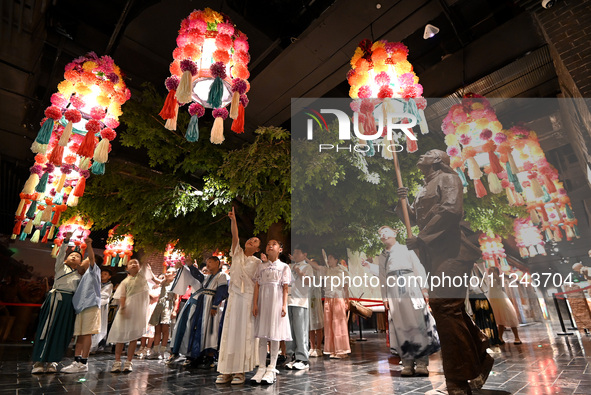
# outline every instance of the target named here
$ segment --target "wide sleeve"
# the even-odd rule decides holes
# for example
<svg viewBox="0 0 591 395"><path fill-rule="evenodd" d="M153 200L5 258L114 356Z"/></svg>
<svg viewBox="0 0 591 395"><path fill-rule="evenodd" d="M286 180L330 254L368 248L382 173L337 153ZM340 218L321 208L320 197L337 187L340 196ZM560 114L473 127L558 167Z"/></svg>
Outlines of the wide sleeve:
<svg viewBox="0 0 591 395"><path fill-rule="evenodd" d="M292 275L290 267L286 264L285 264L282 271L281 279L280 281L281 285L290 284L292 281Z"/></svg>
<svg viewBox="0 0 591 395"><path fill-rule="evenodd" d="M191 275L197 280L201 283L204 283L205 277L203 273L196 267L192 265L188 266L184 266L184 267L189 269Z"/></svg>
<svg viewBox="0 0 591 395"><path fill-rule="evenodd" d="M446 233L450 229L450 225L459 224L463 214L463 187L460 178L455 174L450 174L444 173L439 178L437 184L438 201L430 210L433 214L430 220L420 231L418 238L427 246L436 241Z"/></svg>
<svg viewBox="0 0 591 395"><path fill-rule="evenodd" d="M101 288L101 306L107 305L111 296L113 288L113 285L110 283L105 286Z"/></svg>
<svg viewBox="0 0 591 395"><path fill-rule="evenodd" d="M56 278L58 277L56 273L61 272L60 274L61 274L65 273L64 264L66 256L66 252L68 247L68 243L67 242L63 242L59 249L56 259L55 266Z"/></svg>
<svg viewBox="0 0 591 395"><path fill-rule="evenodd" d="M420 261L418 257L414 251L408 251L408 258L411 262L414 274L415 275L420 277L421 279L422 288L428 288L426 283L427 279L426 272L424 267Z"/></svg>
<svg viewBox="0 0 591 395"><path fill-rule="evenodd" d="M117 300L127 296L127 284L129 280L129 276L120 283L113 297L113 299Z"/></svg>
<svg viewBox="0 0 591 395"><path fill-rule="evenodd" d="M171 291L179 295L185 295L188 286L191 286L193 290L197 290L202 288L202 283L199 281L191 274L190 270L187 266L183 266L177 273L172 285Z"/></svg>
<svg viewBox="0 0 591 395"><path fill-rule="evenodd" d="M221 273L217 281L218 285L212 302L212 308L217 309L220 304L228 297L228 278L225 273Z"/></svg>

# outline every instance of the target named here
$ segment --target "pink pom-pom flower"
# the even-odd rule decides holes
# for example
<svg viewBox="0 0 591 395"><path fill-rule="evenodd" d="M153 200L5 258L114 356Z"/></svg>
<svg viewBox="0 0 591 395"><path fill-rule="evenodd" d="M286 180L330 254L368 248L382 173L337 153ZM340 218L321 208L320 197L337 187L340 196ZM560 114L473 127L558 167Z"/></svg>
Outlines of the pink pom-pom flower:
<svg viewBox="0 0 591 395"><path fill-rule="evenodd" d="M50 102L55 106L63 108L67 106L68 104L68 100L60 93L54 93L51 97Z"/></svg>
<svg viewBox="0 0 591 395"><path fill-rule="evenodd" d="M197 115L198 118L202 117L204 115L205 111L204 107L200 104L198 103L194 103L189 106L188 111L191 116L193 116Z"/></svg>
<svg viewBox="0 0 591 395"><path fill-rule="evenodd" d="M219 23L217 26L217 30L219 34L228 35L230 36L234 34L234 26L230 23L225 22L223 23Z"/></svg>
<svg viewBox="0 0 591 395"><path fill-rule="evenodd" d="M249 99L248 99L247 95L241 95L240 98L240 104L245 108L247 107L249 103Z"/></svg>
<svg viewBox="0 0 591 395"><path fill-rule="evenodd" d="M353 112L359 112L360 110L360 105L361 105L360 101L356 100L352 100L350 104L350 107Z"/></svg>
<svg viewBox="0 0 591 395"><path fill-rule="evenodd" d="M360 107L360 111L363 113L371 113L374 111L375 107L374 103L370 100L362 100L361 103Z"/></svg>
<svg viewBox="0 0 591 395"><path fill-rule="evenodd" d="M240 51L238 51L234 53L233 58L234 61L241 64L246 65L250 62L250 56L248 52Z"/></svg>
<svg viewBox="0 0 591 395"><path fill-rule="evenodd" d="M30 170L31 174L35 174L40 175L43 173L43 169L41 165L37 164L36 164L30 168Z"/></svg>
<svg viewBox="0 0 591 395"><path fill-rule="evenodd" d="M70 101L74 108L78 109L82 109L85 105L85 103L83 99L79 96L76 95L71 97Z"/></svg>
<svg viewBox="0 0 591 395"><path fill-rule="evenodd" d="M494 137L494 141L498 144L500 144L506 141L507 141L507 137L504 133L498 132L500 133L496 133Z"/></svg>
<svg viewBox="0 0 591 395"><path fill-rule="evenodd" d="M225 108L220 108L213 110L212 114L214 118L221 118L225 120L228 117L229 113L227 109Z"/></svg>
<svg viewBox="0 0 591 395"><path fill-rule="evenodd" d="M471 138L470 136L466 134L462 134L459 138L459 142L463 145L466 145L470 144L471 140Z"/></svg>
<svg viewBox="0 0 591 395"><path fill-rule="evenodd" d="M100 120L105 118L106 114L105 110L103 108L99 107L93 107L91 110L90 114L93 119Z"/></svg>
<svg viewBox="0 0 591 395"><path fill-rule="evenodd" d="M454 157L459 156L460 152L460 150L455 146L451 146L447 148L447 154L452 157Z"/></svg>
<svg viewBox="0 0 591 395"><path fill-rule="evenodd" d="M67 164L63 164L60 166L60 170L62 174L70 174L73 169L73 165L71 164L65 163Z"/></svg>
<svg viewBox="0 0 591 395"><path fill-rule="evenodd" d="M94 134L98 133L101 129L101 123L93 118L86 123L85 127L87 131Z"/></svg>
<svg viewBox="0 0 591 395"><path fill-rule="evenodd" d="M198 70L196 63L189 59L185 59L180 62L180 68L182 72L188 71L190 72L193 77L197 74Z"/></svg>
<svg viewBox="0 0 591 395"><path fill-rule="evenodd" d="M115 129L119 126L119 122L116 120L112 118L106 118L104 121L105 125L110 128Z"/></svg>
<svg viewBox="0 0 591 395"><path fill-rule="evenodd" d="M390 76L385 72L383 71L376 75L375 80L376 84L380 85L378 86L388 85L390 82Z"/></svg>
<svg viewBox="0 0 591 395"><path fill-rule="evenodd" d="M234 47L235 51L241 51L248 52L249 48L249 45L247 39L245 35L240 35L242 36L237 37L234 42Z"/></svg>
<svg viewBox="0 0 591 395"><path fill-rule="evenodd" d="M80 111L76 109L70 109L65 111L65 117L67 121L71 121L73 123L79 123L82 118Z"/></svg>
<svg viewBox="0 0 591 395"><path fill-rule="evenodd" d="M216 45L217 48L223 50L229 50L232 46L232 39L230 35L226 34L218 34L215 41Z"/></svg>
<svg viewBox="0 0 591 395"><path fill-rule="evenodd" d="M417 97L419 98L415 98L415 102L419 110L423 110L426 108L427 104L427 100L423 97Z"/></svg>
<svg viewBox="0 0 591 395"><path fill-rule="evenodd" d="M224 63L222 62L215 62L210 66L210 70L212 75L214 78L218 77L222 79L226 79L226 68Z"/></svg>
<svg viewBox="0 0 591 395"><path fill-rule="evenodd" d="M55 165L49 162L45 164L44 171L50 174L55 170Z"/></svg>
<svg viewBox="0 0 591 395"><path fill-rule="evenodd" d="M371 88L367 85L363 85L365 86L361 86L358 91L358 97L361 98L367 98L371 97Z"/></svg>
<svg viewBox="0 0 591 395"><path fill-rule="evenodd" d="M382 85L378 93L378 98L382 99L387 98L391 98L393 95L394 94L393 89L386 85L383 86Z"/></svg>
<svg viewBox="0 0 591 395"><path fill-rule="evenodd" d="M102 130L100 134L102 138L104 138L110 141L112 141L116 138L117 134L113 129L107 127Z"/></svg>
<svg viewBox="0 0 591 395"><path fill-rule="evenodd" d="M484 129L480 134L480 136L479 136L482 141L490 140L493 134L493 132L489 129Z"/></svg>
<svg viewBox="0 0 591 395"><path fill-rule="evenodd" d="M506 179L502 179L501 182L501 186L504 188L508 188L510 185L509 181Z"/></svg>
<svg viewBox="0 0 591 395"><path fill-rule="evenodd" d="M231 90L232 88L232 92L237 92L241 95L245 93L247 89L247 85L246 81L243 80L238 78L233 80Z"/></svg>
<svg viewBox="0 0 591 395"><path fill-rule="evenodd" d="M83 170L79 171L79 174L83 177L87 179L90 177L90 171L88 170Z"/></svg>
<svg viewBox="0 0 591 395"><path fill-rule="evenodd" d="M174 90L175 92L178 88L178 86L180 82L180 78L178 76L174 75L169 77L165 80L165 86L168 91Z"/></svg>
<svg viewBox="0 0 591 395"><path fill-rule="evenodd" d="M118 83L120 79L118 75L116 73L112 72L111 72L106 75L106 76L113 84L117 84Z"/></svg>
<svg viewBox="0 0 591 395"><path fill-rule="evenodd" d="M51 118L56 121L58 121L62 116L62 112L60 108L56 106L50 106L44 112L46 117Z"/></svg>

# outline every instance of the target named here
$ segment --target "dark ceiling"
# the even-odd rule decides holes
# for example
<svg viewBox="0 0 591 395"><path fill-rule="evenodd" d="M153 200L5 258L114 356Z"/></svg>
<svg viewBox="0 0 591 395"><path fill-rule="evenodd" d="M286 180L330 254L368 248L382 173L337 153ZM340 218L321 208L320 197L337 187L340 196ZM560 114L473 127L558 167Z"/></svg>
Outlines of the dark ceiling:
<svg viewBox="0 0 591 395"><path fill-rule="evenodd" d="M359 42L366 38L405 42L410 51L409 58L425 90L424 96L445 98L427 110L431 130L439 130L441 119L467 89L489 97L555 97L561 92L546 42L538 30L530 10L540 6L538 0L230 0L204 1L178 0L113 0L91 1L61 0L5 0L0 3L0 156L3 168L26 170L34 158L30 147L50 97L63 77L64 66L74 58L91 51L111 55L126 75L128 86L136 93L146 81L152 83L164 94L164 84L181 20L193 10L209 7L228 15L249 38L251 83L250 102L246 114L246 134L229 137L225 144L237 145L252 140L254 129L259 125L280 125L289 128L291 99L301 97L348 97L349 87L345 79L351 57ZM544 134L557 133L549 122L538 122L548 130L539 130L543 143L555 150L569 142L543 138ZM142 155L116 146L111 157L126 157L142 163ZM428 22L440 28L439 34L428 40L423 39L424 27ZM12 209L3 208L2 217L10 218ZM2 195L12 188L3 184ZM548 116L539 108L540 117Z"/></svg>

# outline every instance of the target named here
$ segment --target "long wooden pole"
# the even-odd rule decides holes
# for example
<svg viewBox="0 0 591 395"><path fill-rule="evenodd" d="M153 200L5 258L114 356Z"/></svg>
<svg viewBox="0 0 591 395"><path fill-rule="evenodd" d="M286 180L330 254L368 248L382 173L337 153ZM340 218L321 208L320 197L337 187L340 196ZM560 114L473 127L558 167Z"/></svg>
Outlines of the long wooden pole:
<svg viewBox="0 0 591 395"><path fill-rule="evenodd" d="M403 217L407 232L407 237L411 237L413 236L411 227L406 198L400 198L398 202L402 205ZM403 185L396 149L392 151L394 165L398 187L402 189ZM383 115L384 121L384 125L387 129L387 109L383 102L382 105ZM392 146L392 142L387 134L387 139L390 143L390 146ZM385 149L389 149L386 146Z"/></svg>

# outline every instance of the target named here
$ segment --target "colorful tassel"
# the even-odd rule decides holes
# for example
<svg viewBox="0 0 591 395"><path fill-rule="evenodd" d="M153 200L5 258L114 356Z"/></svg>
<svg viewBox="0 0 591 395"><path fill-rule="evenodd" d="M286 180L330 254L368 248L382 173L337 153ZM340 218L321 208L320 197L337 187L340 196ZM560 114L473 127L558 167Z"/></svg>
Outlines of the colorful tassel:
<svg viewBox="0 0 591 395"><path fill-rule="evenodd" d="M182 75L176 92L175 97L178 103L188 103L192 101L191 95L192 91L192 74L190 70L185 70Z"/></svg>
<svg viewBox="0 0 591 395"><path fill-rule="evenodd" d="M479 179L475 179L474 182L475 189L477 197L480 198L481 198L487 195L487 192L481 180Z"/></svg>
<svg viewBox="0 0 591 395"><path fill-rule="evenodd" d="M463 187L467 187L469 185L466 178L464 173L462 169L459 167L455 169L455 170L460 178L462 182L463 186Z"/></svg>
<svg viewBox="0 0 591 395"><path fill-rule="evenodd" d="M54 213L52 217L51 222L53 225L57 225L59 221L61 214L61 213L67 209L67 206L65 205L61 205L53 207ZM77 199L75 196L76 201L77 203ZM71 196L72 196L72 194L68 195Z"/></svg>
<svg viewBox="0 0 591 395"><path fill-rule="evenodd" d="M537 210L533 209L531 209L530 212L530 217L533 223L533 224L537 226L541 224L542 221L541 220L537 212Z"/></svg>
<svg viewBox="0 0 591 395"><path fill-rule="evenodd" d="M40 129L34 143L31 147L31 150L35 153L46 153L48 143L49 143L53 129L54 125L54 120L51 118L47 118Z"/></svg>
<svg viewBox="0 0 591 395"><path fill-rule="evenodd" d="M474 157L471 157L467 159L468 174L471 180L476 180L481 178L483 174L477 162Z"/></svg>
<svg viewBox="0 0 591 395"><path fill-rule="evenodd" d="M409 153L413 153L417 151L418 151L418 145L417 140L414 140L409 137L409 135L406 135L406 144L407 152ZM411 129L408 129L408 132L414 136L414 135Z"/></svg>
<svg viewBox="0 0 591 395"><path fill-rule="evenodd" d="M545 186L543 187L542 188L544 192L544 195L542 199L543 202L546 203L550 202L552 198L551 197L548 193L546 188Z"/></svg>
<svg viewBox="0 0 591 395"><path fill-rule="evenodd" d="M78 181L74 190L72 193L74 196L78 197L82 197L84 194L84 192L86 184L86 178L82 176Z"/></svg>
<svg viewBox="0 0 591 395"><path fill-rule="evenodd" d="M574 214L569 204L565 204L566 217L570 220L574 220L575 218Z"/></svg>
<svg viewBox="0 0 591 395"><path fill-rule="evenodd" d="M510 206L514 206L516 205L516 201L512 190L510 189L512 188L507 187L505 190L507 196L508 202Z"/></svg>
<svg viewBox="0 0 591 395"><path fill-rule="evenodd" d="M218 75L214 80L210 88L208 96L207 102L211 107L215 109L220 108L222 103L223 89L223 84L222 80Z"/></svg>
<svg viewBox="0 0 591 395"><path fill-rule="evenodd" d="M544 205L540 205L539 208L542 215L542 217L543 221L548 222L549 220L549 218L546 210Z"/></svg>
<svg viewBox="0 0 591 395"><path fill-rule="evenodd" d="M367 152L365 154L366 157L373 157L375 154L375 150L372 139L367 142L367 144L369 148Z"/></svg>
<svg viewBox="0 0 591 395"><path fill-rule="evenodd" d="M566 237L568 241L571 241L575 236L571 227L569 226L565 226L564 228Z"/></svg>
<svg viewBox="0 0 591 395"><path fill-rule="evenodd" d="M42 212L41 221L39 222L50 222L52 218L52 206L50 206L48 205Z"/></svg>
<svg viewBox="0 0 591 395"><path fill-rule="evenodd" d="M520 255L522 258L527 258L529 257L529 253L527 248L523 247L519 247Z"/></svg>
<svg viewBox="0 0 591 395"><path fill-rule="evenodd" d="M33 221L33 225L41 225L43 219L43 215L45 212L45 210L39 210L35 215ZM50 218L50 216L48 220L52 219Z"/></svg>
<svg viewBox="0 0 591 395"><path fill-rule="evenodd" d="M488 175L488 179L489 189L492 193L497 194L501 193L503 190L501 183L496 173L494 173L491 171Z"/></svg>
<svg viewBox="0 0 591 395"><path fill-rule="evenodd" d="M237 119L235 118L231 126L231 130L237 134L244 133L244 126L245 110L242 104L239 105L239 106Z"/></svg>
<svg viewBox="0 0 591 395"><path fill-rule="evenodd" d="M580 234L578 228L577 224L573 225L573 231L575 235L575 236L577 239L580 238Z"/></svg>
<svg viewBox="0 0 591 395"><path fill-rule="evenodd" d="M35 189L35 191L41 193L45 193L47 185L49 175L48 172L44 172L44 173L41 177Z"/></svg>
<svg viewBox="0 0 591 395"><path fill-rule="evenodd" d="M110 144L109 140L103 137L97 145L95 149L93 157L94 163L98 162L102 163L106 163L108 160L108 156Z"/></svg>
<svg viewBox="0 0 591 395"><path fill-rule="evenodd" d="M198 115L193 115L190 120L187 131L185 135L186 140L189 142L194 142L198 141L199 137L198 119Z"/></svg>
<svg viewBox="0 0 591 395"><path fill-rule="evenodd" d="M82 170L88 170L91 165L91 161L90 157L82 157L80 161L79 168Z"/></svg>
<svg viewBox="0 0 591 395"><path fill-rule="evenodd" d="M33 235L30 241L33 243L38 243L40 238L40 231L38 228L33 234Z"/></svg>
<svg viewBox="0 0 591 395"><path fill-rule="evenodd" d="M63 155L64 151L64 147L59 145L56 145L53 149L51 153L48 161L58 167L62 165Z"/></svg>
<svg viewBox="0 0 591 395"><path fill-rule="evenodd" d="M56 187L56 192L60 193L65 183L66 178L66 174L61 174L60 178Z"/></svg>
<svg viewBox="0 0 591 395"><path fill-rule="evenodd" d="M508 181L513 183L517 181L518 181L517 176L513 173L513 169L510 163L511 162L506 162L506 169L508 176Z"/></svg>
<svg viewBox="0 0 591 395"><path fill-rule="evenodd" d="M55 230L56 227L52 224L51 228L49 229L48 236L49 239L53 239Z"/></svg>
<svg viewBox="0 0 591 395"><path fill-rule="evenodd" d="M59 146L63 147L67 146L71 136L73 128L73 124L72 121L68 121L63 131L59 141L58 144Z"/></svg>
<svg viewBox="0 0 591 395"><path fill-rule="evenodd" d="M532 178L530 179L531 185L531 189L536 199L541 198L544 196L544 192L537 178Z"/></svg>
<svg viewBox="0 0 591 395"><path fill-rule="evenodd" d="M230 108L229 117L234 120L239 116L240 99L240 95L238 91L234 91L231 102Z"/></svg>
<svg viewBox="0 0 591 395"><path fill-rule="evenodd" d="M26 217L31 219L34 218L37 206L37 201L35 200L33 200L26 213Z"/></svg>
<svg viewBox="0 0 591 395"><path fill-rule="evenodd" d="M223 119L220 117L216 117L213 125L210 138L210 142L214 144L221 144L225 139L223 133Z"/></svg>
<svg viewBox="0 0 591 395"><path fill-rule="evenodd" d="M35 173L31 173L31 174L25 184L22 191L23 194L27 194L29 195L34 193L36 187L39 182L39 175Z"/></svg>
<svg viewBox="0 0 591 395"><path fill-rule="evenodd" d="M76 207L78 203L78 197L76 196L72 193L70 193L66 202L67 206L72 207Z"/></svg>
<svg viewBox="0 0 591 395"><path fill-rule="evenodd" d="M507 154L508 162L512 170L514 173L515 174L519 173L519 169L514 160L514 158L511 151Z"/></svg>
<svg viewBox="0 0 591 395"><path fill-rule="evenodd" d="M105 172L105 163L96 162L96 161L92 164L91 171L92 173L96 175L103 175Z"/></svg>
<svg viewBox="0 0 591 395"><path fill-rule="evenodd" d="M562 234L559 228L556 228L554 231L554 241L558 242L562 241Z"/></svg>
<svg viewBox="0 0 591 395"><path fill-rule="evenodd" d="M41 241L43 243L47 243L48 241L48 237L49 231L47 228L44 233L43 237Z"/></svg>
<svg viewBox="0 0 591 395"><path fill-rule="evenodd" d="M16 216L20 216L20 215L23 210L25 203L26 200L21 197L19 204L15 213Z"/></svg>
<svg viewBox="0 0 591 395"><path fill-rule="evenodd" d="M519 193L515 193L514 195L515 197L517 207L518 206L526 205L522 195Z"/></svg>
<svg viewBox="0 0 591 395"><path fill-rule="evenodd" d="M175 111L178 106L176 98L175 99L176 91L174 90L170 90L166 98L165 102L161 111L159 114L160 117L165 120L169 119L175 116Z"/></svg>
<svg viewBox="0 0 591 395"><path fill-rule="evenodd" d="M550 194L557 192L556 186L555 185L553 181L546 175L543 178L544 184Z"/></svg>
<svg viewBox="0 0 591 395"><path fill-rule="evenodd" d="M175 111L173 117L169 118L166 122L165 124L165 128L168 130L175 131L177 127L177 121L179 106L178 108L178 104L175 108Z"/></svg>
<svg viewBox="0 0 591 395"><path fill-rule="evenodd" d="M61 205L63 201L63 193L56 193L54 197L53 198L52 203L56 205Z"/></svg>
<svg viewBox="0 0 591 395"><path fill-rule="evenodd" d="M20 236L19 239L21 241L25 241L28 235L28 234L23 231Z"/></svg>
<svg viewBox="0 0 591 395"><path fill-rule="evenodd" d="M26 225L24 231L23 229L23 234L28 234L32 233L33 227L33 221L31 221L29 220Z"/></svg>
<svg viewBox="0 0 591 395"><path fill-rule="evenodd" d="M95 147L95 134L91 132L87 132L84 138L77 151L77 154L84 157L91 158L93 155Z"/></svg>
<svg viewBox="0 0 591 395"><path fill-rule="evenodd" d="M520 194L523 192L523 189L519 181L520 180L516 180L513 184L516 192Z"/></svg>
<svg viewBox="0 0 591 395"><path fill-rule="evenodd" d="M531 257L535 257L537 255L537 251L533 245L531 245L528 250L530 258Z"/></svg>
<svg viewBox="0 0 591 395"><path fill-rule="evenodd" d="M13 228L12 234L15 235L16 235L20 234L22 225L22 221L21 219L17 219Z"/></svg>
<svg viewBox="0 0 591 395"><path fill-rule="evenodd" d="M493 172L496 174L503 172L503 169L500 163L499 159L495 153L491 151L488 152L488 153L491 170Z"/></svg>
<svg viewBox="0 0 591 395"><path fill-rule="evenodd" d="M536 249L539 255L547 256L547 253L543 245L539 244L537 246L536 244Z"/></svg>

